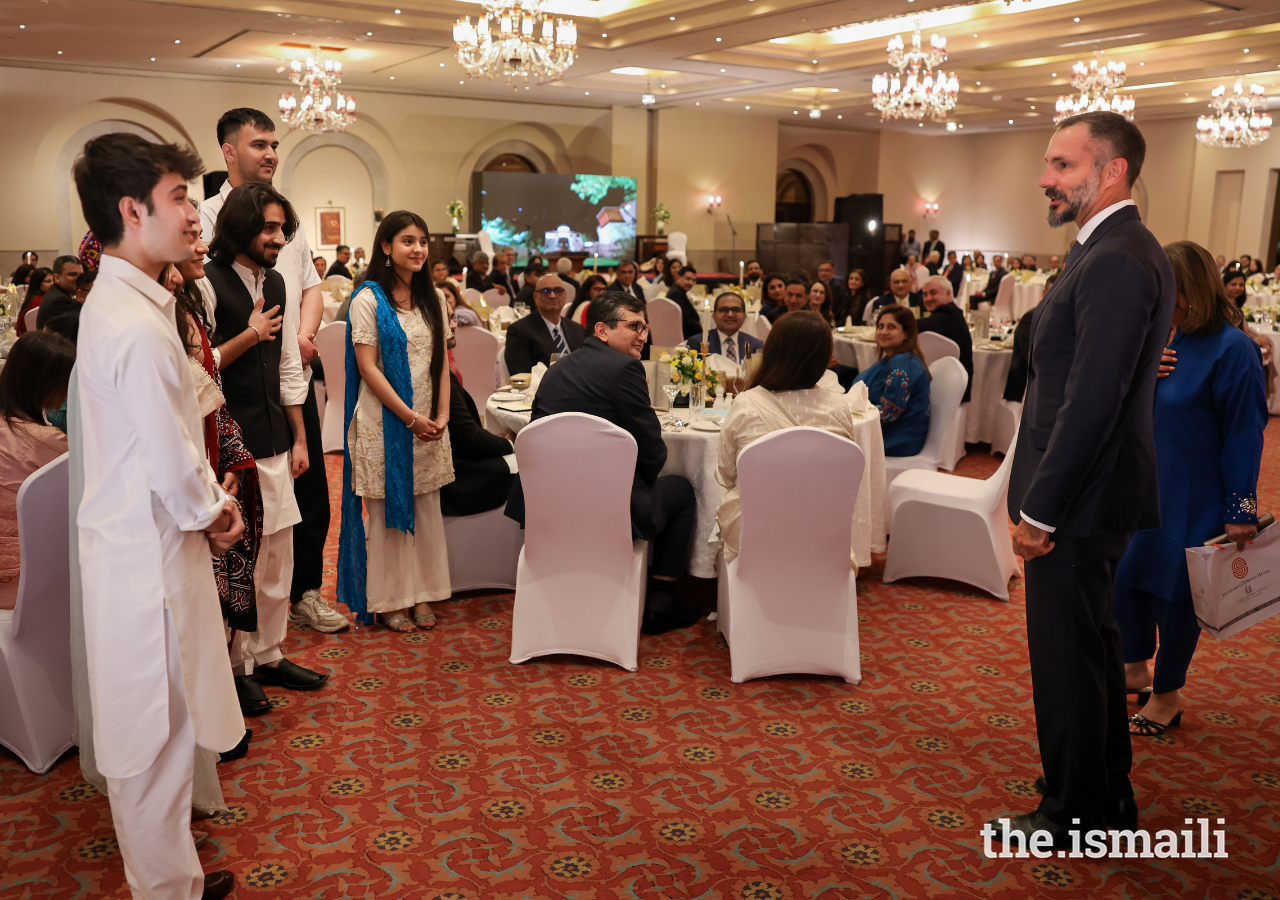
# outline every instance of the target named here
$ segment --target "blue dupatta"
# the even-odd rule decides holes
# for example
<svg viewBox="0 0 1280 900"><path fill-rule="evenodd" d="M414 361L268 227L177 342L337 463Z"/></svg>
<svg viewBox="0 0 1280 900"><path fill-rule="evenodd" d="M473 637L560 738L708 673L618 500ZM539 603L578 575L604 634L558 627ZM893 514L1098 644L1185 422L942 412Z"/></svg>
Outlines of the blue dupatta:
<svg viewBox="0 0 1280 900"><path fill-rule="evenodd" d="M361 378L355 355L351 328L349 320L345 342L344 453L337 589L337 599L346 605L359 623L372 624L374 616L367 611L367 553L362 501L352 490L352 466L349 442L350 427L358 401ZM385 404L382 408L385 463L385 526L413 535L415 526L413 465L414 434ZM407 340L395 309L380 286L367 280L362 287L368 286L375 296L379 349L384 375L398 396L412 408L413 390L407 355Z"/></svg>

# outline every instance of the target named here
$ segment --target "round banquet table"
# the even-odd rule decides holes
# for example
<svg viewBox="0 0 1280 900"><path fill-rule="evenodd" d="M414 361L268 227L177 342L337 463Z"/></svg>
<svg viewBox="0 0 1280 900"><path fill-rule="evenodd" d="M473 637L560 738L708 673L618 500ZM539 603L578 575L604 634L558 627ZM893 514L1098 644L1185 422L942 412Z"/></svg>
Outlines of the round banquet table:
<svg viewBox="0 0 1280 900"><path fill-rule="evenodd" d="M1250 323L1252 329L1268 338L1272 345L1272 360L1280 363L1280 333L1274 330L1275 326ZM1269 400L1269 412L1273 415L1280 414L1280 389Z"/></svg>
<svg viewBox="0 0 1280 900"><path fill-rule="evenodd" d="M687 429L680 432L662 432L668 453L661 475L681 475L689 480L695 492L697 507L688 568L689 574L703 578L717 578L716 561L718 548L716 516L724 491L715 478L720 434ZM878 414L872 410L863 416L854 415L855 441L865 456L864 473L855 507L854 554L860 568L871 564L871 553L884 553L886 549L886 494L884 445ZM491 396L486 404L485 427L496 434L517 433L530 423L531 413L526 410L505 410L500 407L508 404Z"/></svg>
<svg viewBox="0 0 1280 900"><path fill-rule="evenodd" d="M1036 307L1043 297L1046 285L1043 280L1037 278L1024 283L1019 277L1014 283L1012 301L1012 312L1015 322Z"/></svg>

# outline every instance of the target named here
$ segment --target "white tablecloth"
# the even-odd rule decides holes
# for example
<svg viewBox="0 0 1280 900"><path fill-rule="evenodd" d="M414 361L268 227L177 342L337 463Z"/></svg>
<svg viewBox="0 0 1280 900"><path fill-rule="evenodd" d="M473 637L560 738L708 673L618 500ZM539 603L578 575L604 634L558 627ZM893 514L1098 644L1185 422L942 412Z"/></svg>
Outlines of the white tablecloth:
<svg viewBox="0 0 1280 900"><path fill-rule="evenodd" d="M1012 350L996 350L974 349L974 368L970 401L966 413L965 442L970 443L992 443L1001 402L1012 360Z"/></svg>
<svg viewBox="0 0 1280 900"><path fill-rule="evenodd" d="M715 528L717 510L723 498L723 491L715 477L720 434L688 429L682 432L664 432L663 437L669 454L660 475L681 475L688 479L695 492L697 509L688 567L689 574L703 578L715 578L718 544L710 541ZM855 438L866 460L863 478L855 508L856 530L854 536L854 550L859 566L870 565L872 552L883 553L886 549L885 497L886 493L884 444L878 415L873 412L855 420ZM501 410L501 402L491 397L486 406L485 426L496 434L517 433L530 422L531 412Z"/></svg>
<svg viewBox="0 0 1280 900"><path fill-rule="evenodd" d="M1025 283L1016 276L1011 276L1015 278L1012 299L1012 310L1015 322L1036 307L1043 297L1045 289L1045 283L1037 278Z"/></svg>
<svg viewBox="0 0 1280 900"><path fill-rule="evenodd" d="M841 333L837 331L834 335L834 349L837 360L841 365L854 366L861 372L875 363L879 346L873 341L862 341L847 333Z"/></svg>
<svg viewBox="0 0 1280 900"><path fill-rule="evenodd" d="M1269 330L1272 326L1261 324L1250 324L1253 329L1270 339L1272 346L1272 360L1280 362L1280 332ZM1277 390L1270 400L1269 411L1272 415L1280 415L1280 390Z"/></svg>

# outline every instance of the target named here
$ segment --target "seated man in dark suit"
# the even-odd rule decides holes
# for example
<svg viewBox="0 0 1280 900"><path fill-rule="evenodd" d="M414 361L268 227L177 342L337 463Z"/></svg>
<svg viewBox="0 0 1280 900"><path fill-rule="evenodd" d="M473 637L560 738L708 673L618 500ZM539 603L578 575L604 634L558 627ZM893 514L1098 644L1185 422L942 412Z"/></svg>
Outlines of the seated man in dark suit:
<svg viewBox="0 0 1280 900"><path fill-rule="evenodd" d="M530 262L525 269L523 275L524 284L517 293L511 304L514 307L524 306L531 311L537 310L533 294L536 283L546 272L541 263L535 262Z"/></svg>
<svg viewBox="0 0 1280 900"><path fill-rule="evenodd" d="M581 287L580 283L573 277L572 273L573 265L572 260L567 257L561 257L555 261L556 274L561 278L563 282L574 286L575 290Z"/></svg>
<svg viewBox="0 0 1280 900"><path fill-rule="evenodd" d="M764 342L740 329L746 320L744 303L736 293L726 290L715 298L712 318L716 327L707 337L709 354L722 354L731 361L741 364L748 346L753 354L760 352ZM704 336L700 333L686 340L686 346L698 351Z"/></svg>
<svg viewBox="0 0 1280 900"><path fill-rule="evenodd" d="M688 293L695 285L697 272L693 266L684 266L667 294L667 298L679 306L682 314L682 328L683 336L686 340L702 331L701 321Z"/></svg>
<svg viewBox="0 0 1280 900"><path fill-rule="evenodd" d="M957 260L955 251L948 251L946 265L942 267L941 273L951 282L952 286L953 297L958 296L963 279L964 273L963 267Z"/></svg>
<svg viewBox="0 0 1280 900"><path fill-rule="evenodd" d="M650 405L650 396L640 356L648 331L644 303L620 291L605 291L589 304L587 322L591 332L578 351L556 363L543 379L533 402L532 420L564 412L579 412L600 417L631 433L638 446L630 505L633 537L650 541L650 573L642 629L645 634L653 635L694 624L700 617L698 610L682 608L674 600L674 581L684 570L695 518L696 498L689 481L681 476L658 476L668 457L656 414ZM524 523L524 495L517 475L505 514Z"/></svg>
<svg viewBox="0 0 1280 900"><path fill-rule="evenodd" d="M512 252L504 248L496 248L492 262L492 269L489 276L495 289L500 289L505 296L514 296L510 270L510 263L513 256Z"/></svg>
<svg viewBox="0 0 1280 900"><path fill-rule="evenodd" d="M54 285L46 293L37 313L36 330L43 329L47 323L56 317L66 315L78 318L81 310L81 303L76 299L77 281L84 270L81 262L77 256L66 255L57 257L53 262Z"/></svg>
<svg viewBox="0 0 1280 900"><path fill-rule="evenodd" d="M351 251L349 247L345 245L340 245L336 248L335 255L335 260L326 273L326 277L337 275L346 278L351 278L353 273L349 265L351 258Z"/></svg>
<svg viewBox="0 0 1280 900"><path fill-rule="evenodd" d="M865 324L874 325L880 309L891 304L897 304L920 309L923 304L922 293L910 291L913 281L913 275L904 268L900 268L893 271L889 276L890 291L877 298L873 303L869 321Z"/></svg>
<svg viewBox="0 0 1280 900"><path fill-rule="evenodd" d="M482 251L478 251L471 256L471 265L467 272L465 288L477 290L482 294L494 288L493 282L489 277L489 271L490 263L488 255Z"/></svg>
<svg viewBox="0 0 1280 900"><path fill-rule="evenodd" d="M918 323L919 332L934 332L953 341L959 346L960 360L966 371L968 378L962 402L969 402L973 375L973 346L965 314L953 301L950 281L942 275L930 276L926 283L923 295L924 309L930 313ZM934 360L925 360L928 364Z"/></svg>
<svg viewBox="0 0 1280 900"><path fill-rule="evenodd" d="M1022 403L1027 384L1029 349L1033 316L1028 311L1018 321L1013 334L1012 359L1002 399Z"/></svg>
<svg viewBox="0 0 1280 900"><path fill-rule="evenodd" d="M507 331L505 354L508 371L513 374L531 372L534 365L540 362L549 365L553 353L566 354L579 349L586 335L582 326L560 315L567 293L563 284L556 275L545 275L538 279L532 295L538 311L517 321Z"/></svg>
<svg viewBox="0 0 1280 900"><path fill-rule="evenodd" d="M622 291L631 295L642 301L646 300L643 289L637 281L637 268L635 263L625 259L617 266L615 282L609 288Z"/></svg>
<svg viewBox="0 0 1280 900"><path fill-rule="evenodd" d="M835 325L843 325L845 321L851 314L847 289L836 276L836 270L832 260L824 260L817 266L817 277L828 289L831 296L831 311ZM861 315L861 310L857 310L857 314Z"/></svg>
<svg viewBox="0 0 1280 900"><path fill-rule="evenodd" d="M506 503L514 477L504 457L514 452L511 435L504 437L493 434L482 427L475 403L451 371L450 402L448 432L453 452L454 481L440 489L441 514L452 517L474 515L496 509Z"/></svg>
<svg viewBox="0 0 1280 900"><path fill-rule="evenodd" d="M1000 282L1007 275L1007 271L1004 267L1004 254L997 253L992 256L992 266L987 284L983 291L974 297L971 305L972 309L977 303L984 302L990 305L994 305Z"/></svg>

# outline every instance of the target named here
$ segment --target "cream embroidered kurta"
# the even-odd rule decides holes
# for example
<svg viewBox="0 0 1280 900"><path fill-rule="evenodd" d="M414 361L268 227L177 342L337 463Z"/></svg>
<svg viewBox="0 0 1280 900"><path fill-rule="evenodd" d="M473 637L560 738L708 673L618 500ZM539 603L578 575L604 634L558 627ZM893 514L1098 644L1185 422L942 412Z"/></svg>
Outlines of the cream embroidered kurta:
<svg viewBox="0 0 1280 900"><path fill-rule="evenodd" d="M741 531L741 504L737 480L737 457L746 446L769 433L793 426L817 427L856 442L852 413L845 394L819 387L802 390L773 393L760 386L741 393L735 400L721 432L716 478L726 492L717 513L724 559L731 562L738 554ZM857 513L851 525L851 563L856 570L853 542Z"/></svg>
<svg viewBox="0 0 1280 900"><path fill-rule="evenodd" d="M243 737L244 727L230 669L208 542L203 531L222 512L224 496L205 457L202 425L189 366L175 326L174 297L151 278L123 259L104 253L96 281L81 313L76 372L84 463L84 490L77 517L89 690L98 767L106 777L129 778L150 767L170 737L164 609L168 608L175 628L186 699L198 744L216 752L230 749Z"/></svg>
<svg viewBox="0 0 1280 900"><path fill-rule="evenodd" d="M383 405L365 382L361 379L357 404L350 427L349 444L352 463L352 489L355 494L364 498L385 499L385 457L383 437ZM414 392L412 408L423 417L430 417L433 392L430 374L433 340L432 330L417 308L406 311L397 309L399 321L406 334L408 363ZM454 481L451 447L447 430L440 441L413 440L414 495L432 492ZM348 323L355 343L379 347L376 314L377 303L371 288L355 294L350 305ZM447 306L440 300L445 333L443 339L446 343L452 337ZM448 378L447 364L441 378ZM446 414L449 410L441 409L435 415ZM379 355L378 366L382 371L383 365Z"/></svg>

